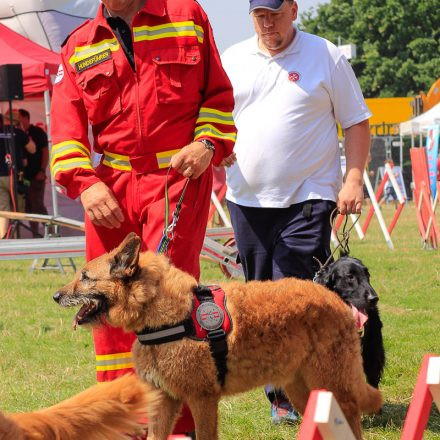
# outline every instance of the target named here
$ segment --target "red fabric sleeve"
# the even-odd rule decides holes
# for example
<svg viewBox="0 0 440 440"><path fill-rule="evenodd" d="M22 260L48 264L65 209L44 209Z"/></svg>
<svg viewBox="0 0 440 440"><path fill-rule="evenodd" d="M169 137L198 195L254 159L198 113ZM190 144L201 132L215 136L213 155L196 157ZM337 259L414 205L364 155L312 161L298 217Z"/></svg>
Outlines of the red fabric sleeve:
<svg viewBox="0 0 440 440"><path fill-rule="evenodd" d="M93 168L91 160L91 148L88 137L88 120L86 111L84 107L82 98L75 80L74 68L69 64L67 44L62 50L61 56L62 60L54 86L51 113L51 135L53 144L51 150L50 169L57 183L66 188L69 197L76 198L87 188L100 181Z"/></svg>
<svg viewBox="0 0 440 440"><path fill-rule="evenodd" d="M204 94L195 130L195 140L204 139L209 139L215 146L216 150L213 159L213 164L217 166L223 159L232 153L234 144L236 139L236 130L232 116L232 112L234 105L233 89L229 79L222 66L219 54L214 39L212 30L207 17L201 8L202 25L204 33L203 52L205 67L205 85Z"/></svg>

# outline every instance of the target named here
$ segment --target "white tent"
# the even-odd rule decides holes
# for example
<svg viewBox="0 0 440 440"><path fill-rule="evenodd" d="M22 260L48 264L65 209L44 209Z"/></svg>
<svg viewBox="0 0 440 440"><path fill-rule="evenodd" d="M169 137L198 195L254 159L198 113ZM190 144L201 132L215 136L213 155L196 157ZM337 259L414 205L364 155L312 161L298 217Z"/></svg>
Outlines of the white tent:
<svg viewBox="0 0 440 440"><path fill-rule="evenodd" d="M439 123L440 125L440 103L439 103L424 113L408 121L400 123L400 133L402 136L409 135L419 135L427 131L427 127L434 124Z"/></svg>
<svg viewBox="0 0 440 440"><path fill-rule="evenodd" d="M69 33L88 18L94 17L101 0L0 0L0 22L14 31L39 44L55 52L59 52L61 44Z"/></svg>
<svg viewBox="0 0 440 440"><path fill-rule="evenodd" d="M95 16L101 0L0 0L0 23L31 41L55 52L59 52L61 44L70 32L86 20ZM54 181L51 186L46 186L45 203L51 214L64 216L79 220L83 218L82 206L57 193ZM48 89L43 102L43 97L27 98L23 101L13 101L14 108L24 108L31 112L31 123L46 123L49 128L50 123L48 117L50 105L49 91ZM0 104L0 110L3 114L8 108L8 103L4 102ZM7 57L2 63L19 63L21 62ZM15 47L15 41L12 37L9 42L11 46ZM26 49L22 50L23 56L29 55Z"/></svg>

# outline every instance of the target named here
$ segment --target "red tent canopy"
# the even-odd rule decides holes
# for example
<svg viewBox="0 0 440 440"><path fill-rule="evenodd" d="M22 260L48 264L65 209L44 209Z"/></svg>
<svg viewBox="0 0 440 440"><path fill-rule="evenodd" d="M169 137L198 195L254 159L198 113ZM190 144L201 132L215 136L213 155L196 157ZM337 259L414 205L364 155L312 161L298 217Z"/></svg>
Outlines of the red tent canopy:
<svg viewBox="0 0 440 440"><path fill-rule="evenodd" d="M31 97L42 94L46 90L52 87L50 75L56 75L60 61L59 54L55 53L16 33L4 25L0 24L0 65L7 64L21 64L23 73L23 85L25 98Z"/></svg>

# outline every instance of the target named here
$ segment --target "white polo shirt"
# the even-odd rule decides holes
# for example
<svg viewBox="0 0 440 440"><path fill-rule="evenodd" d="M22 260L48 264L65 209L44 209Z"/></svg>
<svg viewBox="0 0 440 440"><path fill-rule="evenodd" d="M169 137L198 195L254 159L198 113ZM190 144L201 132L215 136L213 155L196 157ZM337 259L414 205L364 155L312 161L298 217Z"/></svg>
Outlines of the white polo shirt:
<svg viewBox="0 0 440 440"><path fill-rule="evenodd" d="M311 199L325 199L335 201L342 182L336 119L344 129L369 118L371 114L367 107L351 66L335 45L322 38L297 30L294 40L284 51L274 56L265 55L259 48L257 36L230 47L222 56L223 65L233 85L235 101L234 118L238 133L234 150L237 156L237 163L227 169L227 199L240 205L254 207L285 207Z"/></svg>

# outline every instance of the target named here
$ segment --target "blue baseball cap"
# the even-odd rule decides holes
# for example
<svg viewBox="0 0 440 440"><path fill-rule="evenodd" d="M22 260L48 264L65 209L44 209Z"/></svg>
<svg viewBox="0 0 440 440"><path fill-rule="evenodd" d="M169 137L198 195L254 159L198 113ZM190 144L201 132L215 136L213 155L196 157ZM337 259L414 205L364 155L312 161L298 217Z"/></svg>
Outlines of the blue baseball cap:
<svg viewBox="0 0 440 440"><path fill-rule="evenodd" d="M254 10L258 8L268 9L273 11L277 10L281 7L284 2L284 0L249 0L250 5L249 12L250 13Z"/></svg>

